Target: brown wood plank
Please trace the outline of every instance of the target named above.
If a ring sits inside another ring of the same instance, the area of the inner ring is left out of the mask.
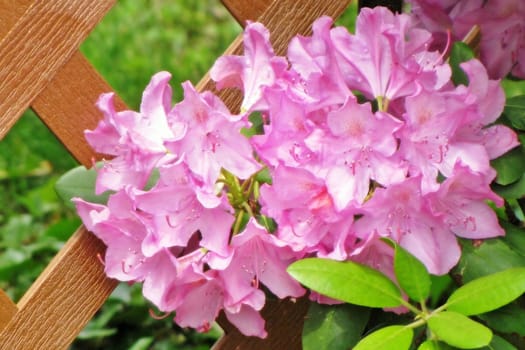
[[[24,296],[18,304],[19,310],[0,334],[0,350],[25,350],[32,349],[53,350],[66,349],[115,287],[116,282],[105,277],[102,264],[92,252],[103,251],[103,243],[83,228],[80,228],[51,262]]]
[[[247,20],[254,21],[258,19],[270,5],[274,0],[220,0],[223,4],[237,21],[240,25],[244,27]]]
[[[266,329],[268,333],[268,337],[264,339],[253,337],[247,337],[243,335],[236,329],[230,326],[226,326],[227,330],[224,336],[220,338],[211,350],[264,350],[275,349],[298,350],[302,349],[301,338],[302,329],[304,321],[308,308],[309,302],[307,298],[301,298],[294,302],[287,300],[267,300],[266,304],[261,313],[266,321]],[[221,325],[227,324],[227,319],[223,316],[220,320]]]
[[[101,93],[109,92],[113,90],[78,50],[69,61],[60,70],[51,82],[33,101],[31,107],[77,160],[82,164],[88,167],[92,166],[92,158],[99,158],[88,144],[84,136],[84,129],[94,129],[98,122],[103,116],[95,104]],[[121,110],[126,108],[125,104],[119,97],[115,96],[116,109]]]
[[[37,1],[33,2],[0,43],[0,112],[0,139],[2,139],[10,128],[38,94],[50,82],[61,67],[68,61],[91,30],[111,7],[116,0],[95,1],[83,0],[55,0],[53,1]]]
[[[17,312],[17,307],[15,304],[4,291],[0,289],[0,331],[6,326],[11,319]]]

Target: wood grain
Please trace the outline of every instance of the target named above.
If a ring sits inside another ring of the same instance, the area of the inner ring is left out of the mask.
[[[61,67],[68,61],[91,30],[111,7],[116,0],[97,1],[81,0],[55,0],[53,1],[34,1],[7,34],[0,42],[0,80],[1,84],[0,93],[0,140],[4,137],[7,132],[43,88],[47,86]]]
[[[224,336],[213,346],[211,350],[264,350],[275,349],[298,350],[302,349],[301,336],[304,321],[308,308],[309,302],[307,298],[301,298],[294,302],[288,299],[284,300],[267,300],[266,304],[261,313],[266,321],[266,329],[268,333],[268,337],[264,339],[253,337],[247,337],[242,334],[233,326],[227,326],[227,330]],[[228,322],[222,314],[219,322],[222,326]]]
[[[41,59],[46,63],[46,58],[60,50],[64,56],[52,65],[30,67],[26,61],[20,65],[35,77],[43,90],[34,102],[33,107],[44,121],[69,149],[78,160],[88,165],[93,154],[85,142],[82,133],[85,128],[94,126],[100,115],[93,105],[99,94],[111,90],[105,82],[76,49],[88,32],[111,7],[114,1],[100,1],[94,4],[88,1],[56,1],[45,6],[34,4],[31,8],[28,0],[1,2],[0,19],[2,25],[0,37],[5,36],[0,45],[0,53],[18,45],[8,45],[8,40],[17,40],[23,31],[34,29],[21,24],[29,22],[40,13],[44,19],[43,27],[49,24],[52,28],[35,30],[33,34],[45,36],[39,40],[26,40],[31,44],[44,46],[35,48],[28,53],[36,55],[31,60]],[[100,307],[114,288],[116,283],[106,278],[96,256],[106,250],[101,242],[81,227],[27,292],[18,304],[19,313],[1,313],[5,324],[12,318],[0,336],[0,349],[60,349],[68,346]],[[22,102],[18,101],[18,106],[0,117],[0,135],[4,134],[23,111]],[[14,98],[16,93],[37,94],[38,89],[28,91],[16,91],[7,96]],[[2,84],[0,88],[0,96],[6,96],[10,85]],[[6,59],[0,59],[1,74],[5,74]],[[73,58],[61,69],[59,63],[65,63],[73,53]],[[0,300],[3,309],[10,305],[4,300]],[[61,32],[56,37],[48,38],[55,31]],[[13,82],[19,78],[15,73]],[[25,106],[30,99],[23,100]],[[117,105],[124,106],[119,99]]]
[[[223,4],[237,21],[243,28],[248,20],[252,21],[256,21],[264,12],[270,5],[274,0],[246,0],[242,1],[232,0],[220,0]]]
[[[0,331],[6,326],[11,319],[17,312],[17,307],[15,304],[4,291],[0,289]]]
[[[84,136],[84,129],[94,129],[102,115],[95,105],[99,95],[113,90],[109,85],[98,73],[78,50],[69,61],[60,70],[54,78],[42,92],[33,101],[31,107],[64,145],[69,152],[82,164],[88,167],[92,166],[92,158],[99,160],[102,156],[96,154],[88,144]],[[117,110],[127,109],[125,104],[116,94],[115,103]]]
[[[51,350],[66,349],[107,298],[117,283],[106,278],[101,263],[93,253],[104,249],[103,243],[94,236],[81,227],[54,258],[20,301],[18,305],[19,310],[0,334],[0,350],[26,350],[30,349]]]

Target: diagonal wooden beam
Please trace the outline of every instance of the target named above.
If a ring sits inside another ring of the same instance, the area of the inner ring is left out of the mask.
[[[7,325],[10,320],[16,313],[18,311],[16,306],[6,293],[2,290],[0,288],[0,331]]]
[[[36,97],[47,85],[59,70],[71,57],[88,34],[113,5],[115,0],[100,1],[78,0],[55,0],[53,1],[34,1],[0,42],[0,139],[2,139],[10,128]]]
[[[264,11],[268,9],[270,5],[274,0],[248,0],[242,1],[220,0],[223,4],[237,21],[240,25],[244,27],[247,21],[255,21],[263,15]]]

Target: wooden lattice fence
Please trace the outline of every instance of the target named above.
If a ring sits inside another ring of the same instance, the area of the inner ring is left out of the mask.
[[[77,49],[79,45],[114,4],[116,0],[0,0],[0,140],[4,137],[27,108],[31,107],[74,157],[82,164],[89,166],[95,154],[84,140],[83,130],[95,127],[102,114],[94,107],[99,94],[112,90]],[[104,302],[116,286],[116,282],[105,277],[102,266],[97,259],[97,254],[103,254],[104,245],[81,226],[16,305],[0,289],[0,349],[66,349]],[[240,24],[248,19],[261,21],[270,29],[274,46],[278,54],[283,54],[287,43],[296,33],[309,34],[312,22],[319,16],[325,14],[336,18],[344,11],[350,0],[321,1],[317,0],[223,0],[224,4]],[[270,337],[264,341],[242,336],[222,318],[220,323],[226,331],[213,349],[301,349],[300,336],[307,303],[302,299],[294,304],[290,302],[269,302],[263,311]],[[231,91],[219,94],[232,110],[240,104],[240,96]],[[240,35],[228,49],[229,53],[240,53],[242,44]],[[214,88],[206,75],[198,85],[199,90]],[[125,104],[117,97],[116,102],[119,109],[125,108]]]

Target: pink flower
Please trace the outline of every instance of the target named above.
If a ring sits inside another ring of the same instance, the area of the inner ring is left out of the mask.
[[[358,104],[353,96],[347,99],[341,108],[327,113],[327,125],[331,135],[326,135],[329,145],[323,158],[327,168],[326,182],[328,190],[334,199],[335,205],[338,210],[345,208],[351,202],[362,204],[370,190],[370,181],[373,180],[384,186],[401,181],[405,178],[405,166],[402,161],[393,157],[398,145],[393,133],[403,125],[394,118],[385,113],[372,113],[370,103]]]
[[[216,196],[214,203],[206,202],[211,206],[205,206],[200,202],[197,194],[198,188],[191,180],[191,174],[180,165],[160,168],[160,179],[156,186],[149,191],[142,193],[137,193],[135,197],[135,204],[138,210],[150,217],[150,224],[148,235],[144,238],[143,247],[145,254],[154,254],[163,248],[180,247],[186,247],[195,232],[199,232],[200,238],[199,245],[220,255],[224,256],[228,254],[228,247],[230,232],[234,219],[233,210],[224,196]]]
[[[332,30],[332,39],[339,58],[339,64],[349,87],[361,91],[368,97],[385,99],[389,101],[412,94],[422,86],[429,88],[439,88],[450,78],[450,70],[447,65],[443,65],[439,54],[428,52],[427,48],[432,35],[427,31],[415,28],[410,17],[406,15],[394,15],[387,9],[379,6],[374,9],[364,8],[358,17],[356,24],[356,35],[351,35],[342,27],[338,27]]]
[[[165,157],[166,153],[165,141],[181,139],[186,131],[184,125],[170,121],[171,87],[167,84],[171,76],[166,72],[161,72],[153,76],[143,95],[140,113],[129,111],[115,112],[113,93],[101,95],[97,104],[104,114],[104,118],[94,131],[85,131],[86,138],[96,151],[117,157],[113,160],[105,163],[98,171],[96,192],[101,193],[107,190],[118,190],[129,184],[138,188],[143,188],[147,181],[153,168],[164,158],[165,163],[171,161],[171,157]]]
[[[175,106],[173,110],[174,118],[188,126],[184,138],[165,143],[167,148],[174,154],[182,157],[189,168],[203,182],[202,186],[212,192],[220,173],[222,167],[242,179],[246,179],[258,170],[260,166],[255,160],[252,153],[252,149],[246,137],[241,134],[240,130],[244,123],[236,120],[218,97],[208,92],[199,94],[190,83],[186,81],[183,85],[184,91],[184,100]]]
[[[412,12],[420,19],[422,26],[433,32],[436,46],[443,50],[445,44],[444,33],[451,29],[454,40],[460,40],[476,25],[480,26],[481,33],[480,52],[480,59],[488,69],[491,78],[503,78],[510,72],[517,77],[525,78],[525,67],[522,59],[525,55],[525,4],[520,0],[464,0],[459,2],[447,0],[409,0],[412,6]]]
[[[351,92],[344,79],[344,75],[339,66],[336,55],[336,51],[331,36],[332,19],[324,15],[313,23],[313,35],[309,37],[298,36],[292,39],[289,45],[288,52],[288,56],[293,69],[298,73],[303,80],[305,93],[316,101],[315,106],[318,108],[343,103],[347,97]]]
[[[221,277],[224,281],[228,293],[226,303],[230,308],[239,303],[243,303],[252,298],[253,293],[260,294],[264,301],[264,293],[259,289],[260,283],[265,285],[273,294],[282,299],[288,297],[298,297],[304,294],[304,289],[285,271],[289,264],[297,258],[292,251],[283,241],[270,234],[252,218],[242,233],[233,237],[231,245],[233,250],[233,256],[228,267],[220,272]],[[263,304],[250,305],[259,311]]]
[[[430,273],[437,275],[445,274],[459,261],[461,251],[454,235],[442,221],[432,213],[421,191],[421,179],[416,177],[384,189],[380,188],[376,189],[374,195],[363,207],[363,217],[356,221],[354,227],[357,236],[365,239],[372,234],[390,238],[397,242],[424,263]]]
[[[284,74],[288,64],[284,58],[275,55],[269,39],[270,35],[267,29],[261,23],[248,23],[244,32],[244,56],[223,56],[218,59],[210,71],[210,75],[213,80],[217,82],[217,88],[221,89],[225,87],[237,87],[242,89],[244,98],[241,107],[242,115],[248,111],[256,110],[266,105],[263,98],[263,92],[265,88],[273,86],[278,78]]]
[[[279,166],[272,173],[273,182],[272,186],[265,186],[261,188],[261,202],[265,213],[276,220],[278,227],[277,236],[296,252],[314,253],[320,256],[331,257],[340,260],[346,259],[347,254],[345,246],[350,227],[353,221],[353,213],[337,210],[323,180],[316,177],[305,169]]]
[[[485,178],[480,174],[472,172],[469,168],[457,164],[451,177],[447,178],[441,185],[438,191],[427,195],[433,212],[437,216],[443,216],[442,220],[456,236],[472,239],[485,239],[504,235],[504,231],[499,224],[498,219],[494,211],[485,201],[490,200],[501,206],[503,201],[493,192]]]

